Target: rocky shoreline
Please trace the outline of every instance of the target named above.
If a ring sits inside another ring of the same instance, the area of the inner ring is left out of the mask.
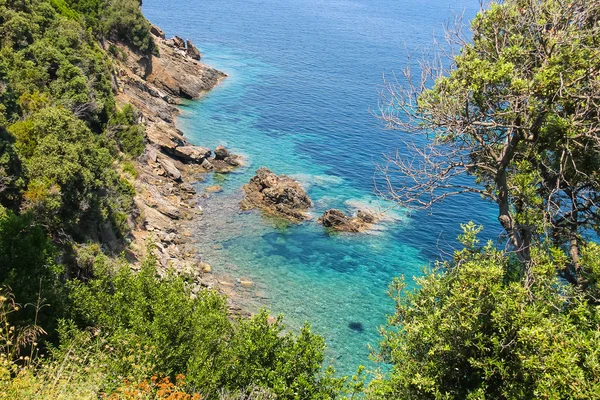
[[[218,184],[207,187],[199,194],[193,185],[204,180],[207,173],[229,173],[244,164],[242,158],[232,154],[220,145],[215,150],[190,144],[174,123],[179,111],[178,106],[182,101],[197,99],[225,78],[226,74],[200,62],[201,52],[190,42],[178,37],[167,39],[161,29],[153,25],[152,30],[159,54],[150,56],[137,54],[124,44],[116,42],[105,43],[105,47],[115,60],[113,81],[119,104],[132,104],[139,111],[139,122],[145,126],[146,138],[145,151],[135,162],[136,218],[129,218],[132,228],[131,257],[138,261],[144,258],[149,250],[154,253],[161,275],[173,270],[187,277],[193,296],[205,287],[217,290],[228,296],[230,312],[241,315],[249,315],[245,302],[245,290],[253,287],[255,283],[244,277],[235,279],[238,285],[231,283],[234,278],[226,272],[215,274],[210,264],[201,257],[194,236],[204,211],[199,203],[223,189]],[[244,197],[240,203],[240,210],[259,209],[264,213],[296,224],[311,218],[309,210],[313,205],[300,183],[284,175],[277,175],[263,166],[243,189]],[[330,210],[317,221],[330,230],[345,232],[361,232],[370,229],[377,217],[361,210],[357,216],[349,216],[338,210]]]
[[[153,26],[151,31],[158,49],[158,55],[147,56],[135,53],[126,45],[116,42],[105,43],[106,50],[114,57],[113,83],[119,104],[132,104],[139,112],[139,122],[145,126],[146,136],[145,150],[135,164],[135,202],[137,218],[131,220],[132,231],[131,256],[140,261],[150,249],[156,257],[160,273],[166,274],[169,269],[188,277],[193,295],[204,288],[214,288],[219,281],[212,274],[212,267],[200,257],[193,239],[194,227],[203,213],[199,203],[200,196],[207,195],[197,193],[193,185],[204,180],[203,175],[213,172],[228,173],[243,164],[241,158],[231,154],[221,146],[213,150],[190,144],[175,124],[175,119],[179,112],[178,106],[184,100],[197,99],[225,78],[226,74],[200,62],[201,53],[193,44],[178,37],[167,39],[160,28]],[[230,301],[230,311],[243,315],[242,308]]]

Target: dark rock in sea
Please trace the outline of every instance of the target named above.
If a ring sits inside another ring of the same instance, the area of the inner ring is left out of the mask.
[[[165,39],[165,35],[164,31],[160,28],[154,25],[152,25],[150,31],[153,35],[162,39]]]
[[[352,330],[358,332],[363,332],[364,330],[362,323],[353,321],[348,323],[348,327]]]
[[[377,218],[371,213],[367,211],[363,210],[359,210],[357,213],[357,218],[367,224],[372,224],[376,222]]]
[[[202,56],[202,55],[198,48],[189,40],[186,41],[187,46],[187,50],[186,51],[189,57],[190,57],[195,60],[200,60]]]
[[[284,175],[278,176],[264,166],[256,171],[256,175],[243,188],[246,196],[242,201],[240,205],[242,210],[246,210],[258,208],[269,214],[281,217],[294,222],[299,222],[310,218],[306,213],[312,205],[312,201],[307,195],[300,183]]]
[[[214,158],[209,161],[213,166],[215,172],[224,173],[229,173],[235,170],[239,166],[243,165],[242,157],[237,155],[232,154],[223,146],[218,146],[214,151]]]
[[[224,146],[218,145],[214,152],[215,156],[215,160],[224,160],[229,156],[229,152],[227,150]]]
[[[321,223],[326,227],[341,232],[360,232],[369,228],[372,224],[376,222],[376,219],[374,215],[368,212],[361,210],[359,210],[356,217],[352,217],[337,209],[330,209],[325,212],[321,218],[317,221]]]

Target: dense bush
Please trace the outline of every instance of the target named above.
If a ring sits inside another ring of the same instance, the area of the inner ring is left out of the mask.
[[[71,7],[81,13],[87,26],[91,28],[95,32],[98,37],[122,41],[128,44],[134,49],[142,52],[148,54],[154,51],[155,47],[150,31],[150,25],[141,12],[141,2],[138,0],[66,0]]]
[[[121,110],[117,111],[109,121],[109,131],[114,132],[115,138],[121,150],[125,153],[133,157],[139,156],[143,153],[145,144],[145,131],[143,127],[137,124],[138,115],[134,108],[131,105],[127,104]]]
[[[55,247],[51,242],[44,228],[36,223],[31,213],[16,215],[11,211],[0,206],[0,281],[4,287],[8,287],[23,305],[30,304],[13,315],[12,323],[17,325],[32,323],[35,319],[51,333],[56,329],[56,320],[62,313],[65,299],[63,286],[60,279],[64,271],[61,265],[56,263],[55,258],[57,252]],[[45,306],[51,305],[51,309],[46,307],[36,313],[34,305],[40,301]]]
[[[86,283],[74,280],[69,284],[73,316],[81,328],[95,326],[102,330],[108,344],[115,353],[111,374],[113,387],[120,385],[123,376],[138,378],[161,374],[173,377],[184,373],[188,385],[210,397],[215,396],[219,390],[241,391],[254,385],[267,388],[279,398],[334,398],[342,382],[331,377],[332,371],[322,372],[324,342],[322,338],[311,333],[307,326],[297,335],[283,332],[281,319],[270,325],[267,313],[263,312],[251,319],[232,322],[228,316],[225,298],[213,291],[204,290],[192,297],[184,279],[173,275],[161,280],[157,277],[153,259],[147,260],[139,273],[133,273],[127,265],[114,271],[106,258],[100,256],[96,261],[96,278]],[[132,347],[144,349],[143,359],[129,360]]]
[[[381,353],[382,359],[393,364],[390,377],[373,380],[370,389],[372,398],[464,399],[505,398],[600,399],[600,317],[596,305],[589,302],[585,294],[555,276],[556,267],[567,256],[559,250],[539,248],[532,251],[533,263],[526,276],[519,273],[521,267],[515,256],[507,256],[489,244],[483,247],[476,246],[474,225],[469,225],[463,238],[466,248],[456,252],[452,262],[443,263],[417,280],[417,290],[408,290],[403,280],[397,280],[390,288],[396,303],[396,311],[384,333]],[[595,244],[583,251],[590,256],[585,260],[584,269],[599,272],[600,248]]]

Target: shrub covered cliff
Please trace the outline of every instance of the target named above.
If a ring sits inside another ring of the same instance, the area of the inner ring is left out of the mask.
[[[184,396],[176,398],[214,398],[220,396],[263,398],[330,398],[338,395],[342,382],[332,377],[332,371],[322,369],[324,342],[307,327],[297,334],[284,333],[281,321],[269,322],[265,312],[250,319],[239,320],[229,315],[224,298],[210,289],[192,294],[186,277],[172,274],[159,279],[152,250],[135,273],[123,255],[138,214],[133,198],[135,194],[132,174],[122,172],[144,151],[145,130],[134,107],[117,103],[113,59],[104,49],[105,40],[127,47],[134,54],[153,56],[158,52],[137,0],[0,0],[0,283],[2,287],[0,309],[0,398],[97,398],[102,395],[118,398]]]

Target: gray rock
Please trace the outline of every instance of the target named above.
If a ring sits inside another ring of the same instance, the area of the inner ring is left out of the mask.
[[[206,159],[202,162],[201,166],[205,169],[211,171],[209,170],[214,170],[215,167],[214,166],[208,159]]]
[[[168,176],[175,180],[176,181],[181,181],[182,177],[181,172],[175,166],[172,161],[166,158],[161,157],[158,162],[164,170]]]

